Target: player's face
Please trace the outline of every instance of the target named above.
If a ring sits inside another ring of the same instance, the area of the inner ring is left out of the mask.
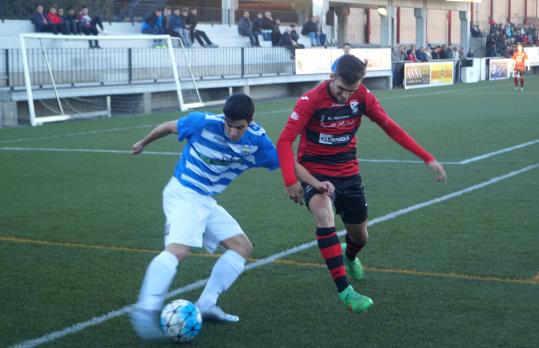
[[[247,120],[232,120],[226,117],[225,118],[225,135],[230,139],[233,141],[238,141],[243,135],[246,131],[249,124],[248,124]]]
[[[352,85],[346,84],[342,81],[340,77],[335,76],[332,81],[330,85],[330,89],[332,94],[335,99],[341,103],[345,103],[352,95],[352,94],[356,92],[361,84],[361,80],[356,83]]]

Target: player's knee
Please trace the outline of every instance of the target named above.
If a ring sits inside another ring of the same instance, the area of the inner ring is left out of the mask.
[[[334,225],[334,219],[333,210],[326,207],[318,207],[320,208],[311,209],[312,212],[318,225],[324,227],[329,227]]]
[[[251,255],[253,247],[249,239],[244,235],[239,235],[226,240],[221,243],[225,248],[234,251],[243,257],[247,258]]]
[[[190,251],[190,247],[180,244],[176,243],[172,243],[168,245],[167,245],[165,249],[167,251],[174,255],[178,260],[179,261],[180,261],[188,255]]]

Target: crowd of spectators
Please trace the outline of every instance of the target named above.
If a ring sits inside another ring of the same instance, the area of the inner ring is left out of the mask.
[[[34,12],[31,18],[35,31],[39,33],[52,33],[56,35],[60,34],[65,35],[97,35],[105,30],[99,16],[91,17],[88,6],[82,6],[78,12],[74,7],[69,7],[65,9],[56,5],[51,5],[48,12],[44,14],[44,8],[42,4],[37,4]],[[90,48],[100,48],[97,40],[89,40],[89,44]]]
[[[145,20],[141,29],[142,33],[153,35],[168,35],[179,38],[185,47],[191,47],[196,39],[201,47],[208,47],[213,48],[219,46],[213,43],[204,31],[197,29],[198,19],[198,8],[175,8],[173,12],[171,7],[167,6],[163,9],[157,7]],[[159,40],[154,40],[154,47],[165,47],[165,45]]]
[[[157,35],[169,35],[180,39],[184,47],[191,48],[196,40],[201,47],[218,47],[208,36],[205,32],[197,28],[198,18],[198,8],[172,8],[168,5],[163,8],[156,8],[145,18],[141,28],[142,34]],[[91,17],[88,6],[82,6],[78,11],[73,7],[65,9],[54,4],[49,7],[49,11],[45,14],[43,5],[38,4],[31,19],[36,32],[69,35],[97,35],[105,30],[99,16]],[[260,40],[271,42],[271,46],[278,46],[283,47],[290,51],[291,59],[295,59],[295,49],[306,47],[299,43],[300,36],[295,24],[290,24],[281,32],[281,22],[279,18],[273,18],[271,11],[257,12],[255,19],[251,20],[249,11],[244,11],[238,22],[238,35],[248,37],[251,47],[261,47]],[[301,27],[301,34],[308,38],[312,47],[326,47],[326,35],[321,31],[320,16],[314,15]],[[166,46],[161,40],[154,40],[153,47],[160,48]],[[89,40],[90,48],[100,48],[97,40]]]
[[[404,62],[426,62],[440,60],[452,60],[457,61],[457,67],[455,73],[455,81],[460,80],[460,68],[467,66],[470,66],[474,57],[474,51],[471,49],[466,53],[463,48],[458,49],[456,45],[443,44],[434,46],[429,44],[425,47],[416,48],[416,47],[413,43],[408,50],[403,44],[393,48],[391,57],[393,68],[393,87],[402,87],[404,75]]]
[[[305,45],[299,43],[300,36],[296,28],[296,24],[292,23],[281,32],[280,26],[281,22],[279,18],[273,18],[271,11],[266,11],[257,13],[256,18],[251,20],[249,11],[244,11],[238,23],[238,33],[249,38],[251,47],[261,47],[259,36],[261,36],[263,41],[270,41],[272,46],[278,46],[286,48],[290,53],[291,59],[295,59],[295,50],[305,48]],[[307,36],[311,41],[311,46],[325,46],[326,36],[320,29],[319,16],[312,16],[304,25],[300,34]]]
[[[491,20],[489,23],[490,29],[486,39],[485,55],[488,57],[512,57],[515,46],[520,43],[524,46],[531,46],[537,44],[537,30],[532,24],[526,25],[516,25],[513,23],[505,23],[507,24],[496,23]]]

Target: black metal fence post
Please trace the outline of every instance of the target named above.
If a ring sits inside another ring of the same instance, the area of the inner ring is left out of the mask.
[[[6,49],[4,50],[5,54],[5,63],[6,81],[6,87],[10,87],[10,76],[9,57],[9,49]]]
[[[241,76],[243,79],[245,72],[245,48],[243,47],[241,47]]]
[[[128,48],[128,52],[127,50],[128,56],[128,62],[127,60],[128,68],[128,83],[131,84],[132,82],[133,75],[132,64],[132,48]]]

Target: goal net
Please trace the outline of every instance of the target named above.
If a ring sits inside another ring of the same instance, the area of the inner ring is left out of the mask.
[[[106,35],[92,36],[37,34],[20,34],[21,57],[28,104],[29,121],[33,126],[50,122],[81,118],[98,117],[109,117],[113,114],[148,114],[153,109],[178,108],[184,111],[188,109],[203,106],[190,63],[180,40],[176,40],[167,35]]]

